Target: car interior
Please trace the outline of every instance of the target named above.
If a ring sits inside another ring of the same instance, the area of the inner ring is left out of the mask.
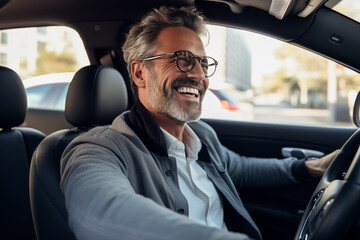
[[[122,55],[121,46],[130,27],[152,8],[164,5],[173,6],[194,6],[204,14],[208,23],[257,33],[286,42],[322,56],[356,73],[360,74],[360,23],[332,9],[342,0],[156,0],[152,1],[140,0],[127,1],[105,0],[101,1],[89,0],[54,0],[50,1],[0,0],[0,30],[48,26],[67,26],[78,32],[83,42],[90,64],[77,70],[70,84],[66,99],[65,110],[27,109],[25,89],[18,74],[9,68],[0,66],[1,129],[0,133],[1,173],[0,184],[3,194],[0,203],[0,212],[2,216],[0,238],[7,239],[76,239],[68,226],[67,213],[63,195],[59,185],[60,177],[59,162],[63,151],[72,139],[96,126],[111,124],[114,118],[131,107],[135,100],[131,90],[129,76]],[[238,190],[246,207],[261,231],[264,239],[359,239],[360,195],[360,177],[359,133],[356,127],[343,127],[312,126],[211,119],[201,119],[215,129],[222,144],[233,151],[245,156],[282,158],[281,148],[288,147],[315,150],[327,154],[337,149],[341,149],[329,171],[320,180],[301,185]]]

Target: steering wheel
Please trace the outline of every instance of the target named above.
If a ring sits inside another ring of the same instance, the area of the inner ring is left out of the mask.
[[[308,204],[301,221],[295,236],[295,240],[316,240],[343,239],[346,234],[355,221],[359,218],[360,214],[360,152],[359,148],[360,140],[360,128],[348,139],[334,159],[321,179]]]

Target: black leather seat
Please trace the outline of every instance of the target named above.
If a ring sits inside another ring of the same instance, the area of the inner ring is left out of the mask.
[[[0,188],[2,192],[0,199],[0,216],[1,220],[0,227],[1,236],[5,236],[9,239],[36,239],[31,215],[29,193],[29,169],[31,158],[35,149],[45,136],[43,133],[34,129],[19,127],[24,121],[27,110],[27,104],[26,93],[21,79],[14,71],[8,68],[0,66],[0,157]]]
[[[60,239],[76,239],[68,227],[67,216],[67,212],[65,206],[64,197],[59,185],[60,179],[60,160],[62,153],[67,145],[76,137],[97,125],[106,125],[111,123],[115,117],[127,109],[128,105],[128,96],[125,83],[120,73],[113,68],[99,65],[93,65],[82,68],[78,71],[70,84],[66,100],[65,115],[67,119],[75,128],[56,132],[45,138],[36,151],[32,161],[30,173],[30,191],[31,205],[37,238],[40,240],[45,239],[49,239],[53,240]]]

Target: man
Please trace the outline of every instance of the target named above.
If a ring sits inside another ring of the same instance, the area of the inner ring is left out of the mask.
[[[127,63],[134,93],[138,100],[131,110],[117,117],[111,126],[96,128],[74,140],[64,152],[61,164],[61,186],[63,190],[69,215],[69,224],[78,239],[139,239],[143,240],[196,239],[261,239],[260,232],[241,202],[237,189],[243,186],[249,187],[294,184],[322,174],[333,158],[333,154],[319,160],[301,161],[291,158],[282,160],[250,158],[240,156],[221,145],[213,129],[203,122],[197,121],[201,113],[201,103],[209,84],[209,78],[216,69],[217,61],[206,55],[200,36],[206,32],[203,16],[191,7],[178,9],[162,7],[154,10],[131,29],[123,46],[124,58]]]

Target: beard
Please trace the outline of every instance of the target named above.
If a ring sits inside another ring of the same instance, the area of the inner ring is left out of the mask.
[[[201,114],[201,109],[203,97],[205,92],[204,87],[201,83],[194,81],[185,77],[181,77],[175,80],[171,85],[171,89],[165,89],[165,88],[161,91],[156,79],[155,75],[152,70],[150,73],[149,89],[151,93],[148,101],[150,106],[157,112],[166,116],[175,122],[179,124],[184,124],[187,122],[195,121],[199,119]],[[186,107],[182,106],[178,103],[174,97],[174,93],[175,89],[180,86],[195,87],[199,89],[199,102],[191,101],[185,101]]]

